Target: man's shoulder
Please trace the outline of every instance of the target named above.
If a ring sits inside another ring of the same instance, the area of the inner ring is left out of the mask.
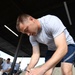
[[[37,19],[41,22],[40,23],[46,24],[50,23],[50,25],[53,21],[53,24],[55,19],[56,21],[57,17],[58,16],[52,15],[48,15],[50,14],[43,16]]]

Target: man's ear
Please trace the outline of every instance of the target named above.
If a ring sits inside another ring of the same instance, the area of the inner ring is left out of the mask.
[[[33,21],[35,19],[31,16],[29,16],[29,20]]]

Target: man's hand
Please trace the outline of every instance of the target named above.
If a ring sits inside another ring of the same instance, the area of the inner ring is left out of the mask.
[[[44,75],[43,69],[40,67],[36,67],[38,68],[34,68],[29,71],[29,75]]]

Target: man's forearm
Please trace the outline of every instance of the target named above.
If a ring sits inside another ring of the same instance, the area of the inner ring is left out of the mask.
[[[9,70],[3,70],[3,72],[10,72],[11,69],[7,69]]]
[[[29,69],[34,68],[37,63],[39,59],[39,55],[37,54],[33,54],[35,55],[32,55],[29,65],[28,64],[27,69]]]

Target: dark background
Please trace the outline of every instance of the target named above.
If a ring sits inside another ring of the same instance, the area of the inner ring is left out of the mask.
[[[75,41],[75,20],[74,22],[75,18],[75,0],[0,0],[0,50],[2,50],[2,51],[7,53],[13,56],[15,55],[16,50],[18,43],[21,33],[16,30],[16,18],[17,18],[19,14],[23,13],[27,13],[31,15],[36,18],[42,17],[43,16],[49,14],[55,15],[59,17],[67,28],[70,33],[74,39]],[[30,43],[27,35],[23,35],[23,37],[21,43],[21,47],[18,54],[18,57],[30,57],[32,53],[31,46],[31,44]],[[45,56],[45,54],[47,47],[45,45],[41,44],[40,43],[41,51],[41,57]],[[64,2],[68,3],[67,4],[68,10],[69,10],[70,18],[72,23],[69,23],[68,17],[65,9]],[[3,26],[6,25],[16,33],[19,35],[18,37],[13,34]]]

